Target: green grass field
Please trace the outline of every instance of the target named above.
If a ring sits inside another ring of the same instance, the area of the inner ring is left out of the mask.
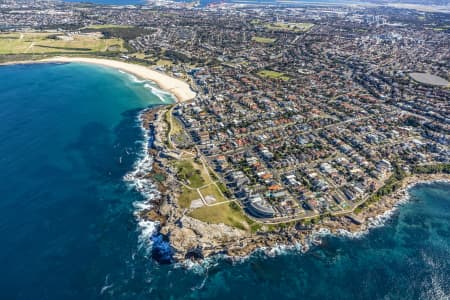
[[[221,223],[244,230],[250,230],[250,226],[247,219],[242,210],[237,204],[225,203],[220,205],[210,206],[206,206],[193,210],[190,214],[191,217],[195,218],[208,223],[218,224]]]
[[[278,72],[269,70],[262,70],[257,73],[257,74],[262,77],[272,79],[280,79],[284,81],[290,80],[289,79],[289,77],[283,73]]]
[[[207,184],[207,177],[202,175],[203,171],[201,166],[193,163],[192,159],[184,159],[186,160],[181,160],[176,163],[177,171],[178,176],[188,181],[191,188],[198,188],[206,184]]]
[[[101,25],[92,25],[82,28],[83,29],[97,29],[114,28],[132,28],[135,26],[125,25],[121,25],[107,24],[103,24]]]
[[[184,183],[191,188],[183,187],[178,200],[180,207],[184,208],[188,208],[193,200],[201,198],[199,193],[197,191],[198,187],[202,197],[212,196],[216,199],[215,203],[223,202],[227,200],[222,194],[217,186],[215,185],[202,164],[197,162],[191,158],[187,158],[177,161],[174,165],[177,170],[177,175],[182,179],[186,180],[189,183]]]
[[[178,198],[178,205],[182,208],[189,208],[193,200],[199,199],[201,198],[197,191],[198,190],[192,190],[185,187],[182,187],[182,189],[181,193]]]
[[[217,203],[226,201],[226,200],[222,195],[216,186],[217,185],[211,184],[207,186],[200,189],[201,194],[205,197],[207,196],[211,196],[215,198]]]
[[[267,29],[272,30],[288,31],[297,32],[305,32],[311,29],[314,25],[315,24],[309,23],[292,23],[276,22],[278,23],[266,24],[265,26]]]
[[[257,37],[252,37],[252,41],[254,41],[258,43],[270,44],[274,43],[276,39],[272,38],[259,37],[255,36]]]
[[[123,40],[115,38],[105,39],[99,37],[93,34],[89,35],[73,35],[65,40],[56,37],[63,34],[55,32],[35,33],[26,33],[10,33],[0,34],[0,54],[33,54],[56,53],[78,53],[83,52],[88,53],[90,52],[125,51]]]

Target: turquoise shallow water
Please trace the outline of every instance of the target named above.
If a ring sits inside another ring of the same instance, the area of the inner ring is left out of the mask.
[[[148,251],[139,248],[139,230],[135,219],[133,203],[142,200],[142,196],[126,185],[122,177],[129,172],[140,155],[143,136],[136,120],[139,111],[145,107],[162,103],[145,85],[129,76],[110,69],[78,64],[0,66],[0,241],[0,299],[311,299],[445,299],[450,293],[450,185],[441,183],[418,186],[411,190],[412,200],[403,206],[385,226],[374,229],[361,239],[328,237],[322,246],[305,254],[290,252],[274,257],[256,254],[244,262],[232,265],[225,261],[212,262],[200,271],[182,269],[172,265],[159,265],[148,256]]]

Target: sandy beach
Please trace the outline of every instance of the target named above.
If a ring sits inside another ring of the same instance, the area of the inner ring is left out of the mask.
[[[69,57],[55,57],[53,58],[45,59],[38,62],[72,62],[96,64],[121,70],[134,75],[142,79],[153,81],[162,89],[173,94],[179,102],[187,101],[193,99],[196,94],[191,89],[188,83],[144,66],[118,61],[105,59],[95,58]]]

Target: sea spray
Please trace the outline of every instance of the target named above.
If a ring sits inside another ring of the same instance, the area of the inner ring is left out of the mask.
[[[224,254],[219,254],[212,256],[199,260],[187,260],[174,264],[175,268],[182,268],[187,269],[191,271],[196,274],[201,275],[207,274],[208,271],[214,267],[219,265],[220,262],[225,260],[230,262],[233,264],[243,264],[247,262],[252,258],[261,257],[265,258],[274,257],[282,255],[287,255],[293,253],[305,254],[309,250],[308,246],[298,242],[290,245],[282,244],[277,244],[273,246],[269,247],[261,247],[256,249],[247,255],[239,256],[231,256]]]
[[[139,237],[138,238],[138,246],[145,254],[149,256],[153,254],[153,250],[156,242],[159,248],[162,244],[164,255],[164,260],[166,260],[167,253],[166,244],[160,243],[163,240],[158,239],[158,222],[142,218],[142,214],[152,208],[152,201],[160,197],[160,194],[153,182],[147,176],[152,170],[153,158],[149,153],[147,148],[151,146],[153,139],[151,132],[144,127],[143,115],[149,110],[145,108],[138,116],[137,120],[141,126],[143,137],[141,144],[142,146],[139,157],[132,170],[124,176],[124,180],[132,187],[136,189],[143,197],[143,199],[139,201],[135,201],[133,205],[135,209],[134,214],[138,222]]]
[[[142,116],[148,110],[143,110],[138,117],[143,132],[142,153],[137,161],[133,170],[125,176],[125,180],[144,196],[144,200],[134,202],[135,212],[140,232],[139,239],[139,248],[144,249],[145,253],[151,256],[161,262],[166,263],[172,262],[170,243],[158,234],[159,223],[141,217],[142,213],[152,208],[152,201],[161,196],[153,182],[146,175],[152,171],[153,158],[148,154],[148,147],[151,147],[153,139],[153,134],[150,129],[144,128]],[[293,245],[279,244],[269,247],[257,249],[248,255],[240,257],[231,257],[222,254],[207,258],[198,261],[188,260],[176,264],[176,267],[183,267],[191,270],[196,273],[201,274],[206,272],[221,260],[225,259],[230,260],[234,263],[241,263],[246,261],[251,257],[255,255],[263,255],[266,257],[272,257],[286,254],[294,252],[303,253],[309,251],[312,247],[320,245],[323,238],[329,236],[334,236],[350,238],[361,238],[369,233],[370,229],[384,226],[387,221],[390,220],[401,204],[406,203],[409,199],[408,191],[417,184],[426,183],[430,181],[418,181],[407,186],[403,191],[403,197],[393,205],[392,209],[386,211],[382,214],[374,217],[367,218],[367,229],[355,232],[351,232],[344,229],[338,229],[332,233],[328,228],[320,228],[312,232],[303,244],[298,243]]]
[[[239,257],[232,257],[222,254],[197,261],[186,261],[176,265],[189,269],[198,274],[203,274],[216,264],[221,260],[229,260],[235,263],[245,263],[250,259],[256,257],[274,257],[294,253],[304,254],[310,250],[321,245],[323,238],[335,236],[338,237],[343,237],[351,239],[359,239],[364,237],[373,229],[385,226],[388,221],[391,220],[401,206],[407,203],[410,199],[409,190],[419,184],[430,184],[438,182],[443,182],[450,183],[446,180],[425,180],[415,182],[410,184],[402,191],[403,197],[396,202],[391,209],[384,212],[384,213],[367,219],[367,229],[359,231],[353,232],[343,229],[338,229],[333,232],[329,229],[323,227],[312,231],[310,235],[305,239],[305,243],[297,243],[292,245],[284,244],[279,244],[269,247],[263,247],[256,249],[251,253],[247,255]]]

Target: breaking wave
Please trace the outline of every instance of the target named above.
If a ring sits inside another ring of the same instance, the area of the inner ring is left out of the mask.
[[[396,214],[399,208],[410,200],[409,190],[419,184],[430,184],[438,182],[443,182],[450,183],[446,180],[434,180],[430,181],[419,181],[411,184],[406,187],[403,192],[403,197],[393,205],[392,209],[385,211],[383,214],[373,217],[367,219],[367,229],[355,232],[351,232],[343,229],[339,229],[332,233],[328,228],[319,228],[311,233],[304,243],[297,243],[292,245],[282,244],[278,244],[271,247],[264,247],[257,249],[248,255],[240,257],[231,257],[222,254],[207,258],[200,261],[192,261],[188,260],[177,265],[188,269],[198,274],[203,274],[207,273],[209,269],[217,265],[220,260],[225,259],[229,259],[234,263],[243,263],[252,257],[260,255],[267,257],[273,257],[293,253],[305,253],[314,247],[321,245],[322,239],[330,236],[343,237],[353,239],[359,239],[364,237],[373,229],[385,226],[388,221]],[[437,285],[432,287],[436,295],[441,295],[441,290]],[[435,277],[434,283],[439,282]],[[443,299],[438,297],[437,299]]]
[[[143,127],[142,115],[148,110],[143,110],[138,116],[138,121],[141,126],[143,134],[143,139],[141,142],[141,147],[140,155],[134,165],[133,170],[128,173],[124,176],[124,181],[128,183],[130,187],[134,188],[143,196],[142,200],[133,202],[133,205],[135,209],[134,214],[138,222],[139,235],[138,240],[139,249],[142,249],[147,255],[151,254],[153,242],[152,238],[157,232],[159,224],[156,222],[141,218],[142,213],[151,209],[152,207],[152,201],[160,196],[159,192],[152,181],[148,178],[146,176],[152,169],[153,158],[148,154],[148,146],[152,139],[148,130]]]
[[[163,102],[165,103],[176,102],[173,95],[169,93],[162,90],[155,86],[155,84],[149,81],[146,81],[146,83],[144,85],[145,88],[150,89],[151,93],[155,95],[159,99]]]
[[[127,77],[128,75],[129,80],[134,83],[144,83],[148,81],[146,80],[142,80],[138,79],[135,75],[132,74],[119,69],[118,71],[121,73],[126,75]]]
[[[160,100],[161,102],[166,103],[176,102],[176,100],[174,96],[170,93],[162,90],[157,86],[157,84],[152,81],[143,79],[142,80],[130,73],[126,72],[122,70],[117,70],[121,73],[124,74],[128,77],[130,81],[137,84],[141,84]]]

